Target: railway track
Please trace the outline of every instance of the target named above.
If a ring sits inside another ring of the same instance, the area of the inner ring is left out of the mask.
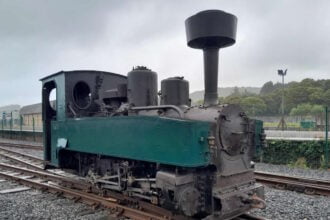
[[[281,175],[272,173],[260,172],[255,171],[255,177],[257,181],[264,184],[273,186],[280,189],[292,190],[294,191],[301,192],[312,195],[314,194],[319,195],[330,196],[330,181],[322,180],[318,179],[306,178],[290,176]]]
[[[185,220],[189,219],[183,216],[175,215],[171,212],[160,207],[117,193],[106,191],[102,191],[79,177],[65,172],[61,170],[43,170],[43,160],[39,158],[7,149],[9,148],[0,147],[0,155],[12,163],[0,162],[0,177],[11,180],[13,180],[21,184],[69,198],[75,201],[79,201],[95,207],[103,207],[109,209],[111,213],[116,216],[124,216],[131,219],[142,220],[155,220],[162,219]],[[264,218],[247,214],[244,214],[234,219],[246,219],[263,220]],[[27,145],[22,146],[15,144],[10,144],[5,147],[14,147],[34,149],[35,148],[26,147]]]
[[[26,149],[30,149],[43,151],[43,146],[36,145],[30,144],[26,144],[18,143],[20,144],[15,143],[1,142],[0,141],[0,146],[8,147],[12,147]]]
[[[124,216],[131,219],[142,220],[148,219],[152,220],[169,219],[182,219],[181,216],[175,216],[169,211],[148,203],[143,202],[115,193],[106,193],[94,187],[89,183],[83,180],[78,177],[74,178],[69,174],[63,172],[44,170],[40,167],[40,163],[41,159],[26,155],[21,154],[4,148],[0,148],[0,155],[15,164],[15,165],[8,163],[0,163],[0,177],[18,182],[25,185],[72,199],[75,201],[80,201],[85,203],[94,207],[103,207],[108,209],[116,216]]]
[[[8,148],[1,147],[1,144],[0,147],[0,152],[1,156],[6,158],[7,159],[15,162],[21,164],[23,164],[28,167],[34,169],[43,171],[44,169],[44,160],[40,158],[30,155],[21,153],[13,150],[9,150]]]

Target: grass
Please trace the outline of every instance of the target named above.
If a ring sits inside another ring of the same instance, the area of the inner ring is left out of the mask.
[[[264,127],[276,127],[278,126],[278,122],[264,122]],[[287,125],[287,127],[296,128],[300,128],[300,123],[298,123],[288,122]]]

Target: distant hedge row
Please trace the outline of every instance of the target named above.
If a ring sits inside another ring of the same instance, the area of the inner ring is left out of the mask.
[[[281,140],[268,140],[267,142],[268,146],[261,151],[257,159],[262,162],[276,164],[284,164],[301,167],[312,168],[324,168],[326,164],[325,157],[325,148],[324,150],[325,142],[323,141],[303,141]]]

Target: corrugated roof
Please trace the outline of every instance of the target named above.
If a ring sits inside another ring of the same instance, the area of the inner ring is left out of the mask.
[[[35,104],[24,106],[20,109],[20,115],[33,114],[43,113],[42,112],[42,103],[38,103],[36,104]],[[51,102],[50,100],[50,104],[55,111],[56,109],[56,100],[52,100]]]
[[[42,104],[40,103],[36,104],[35,104],[24,106],[20,109],[20,113],[21,115],[32,114],[37,114],[42,112]]]

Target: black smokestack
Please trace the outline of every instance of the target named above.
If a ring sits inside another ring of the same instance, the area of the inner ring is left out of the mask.
[[[218,53],[220,48],[222,48],[233,45],[236,39],[236,33],[237,19],[234,15],[218,10],[206,10],[198,13],[190,17],[185,21],[187,40],[188,46],[198,49],[203,49],[204,61],[204,84],[205,88],[204,101],[204,106],[209,106],[218,104],[218,95],[217,91],[218,87]]]

